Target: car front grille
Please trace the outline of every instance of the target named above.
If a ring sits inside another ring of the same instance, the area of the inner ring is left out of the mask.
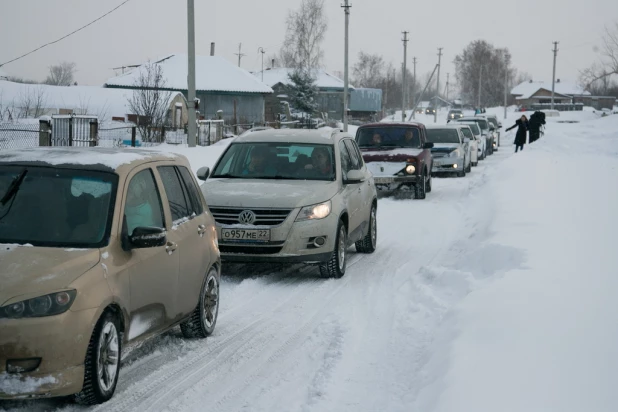
[[[255,215],[255,220],[254,225],[267,226],[277,226],[284,222],[292,210],[293,209],[268,209],[246,208],[231,208],[211,207],[210,210],[213,215],[216,222],[223,225],[232,225],[242,223],[239,219],[240,214],[245,211],[252,211]]]
[[[261,255],[272,254],[277,254],[282,250],[284,242],[272,242],[268,243],[262,243],[253,245],[245,243],[230,244],[228,243],[224,244],[220,243],[219,245],[219,249],[221,253],[239,254],[257,254]]]

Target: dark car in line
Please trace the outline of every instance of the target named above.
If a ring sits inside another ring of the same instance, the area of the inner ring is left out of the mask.
[[[431,191],[431,172],[433,161],[430,149],[434,147],[432,143],[427,142],[425,126],[420,123],[407,122],[403,123],[374,123],[364,125],[358,128],[355,139],[362,153],[364,161],[374,177],[375,184],[379,194],[384,195],[393,194],[397,195],[412,194],[418,199],[424,199],[427,193]]]

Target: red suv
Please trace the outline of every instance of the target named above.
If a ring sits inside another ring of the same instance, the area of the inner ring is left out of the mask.
[[[426,141],[425,125],[418,123],[371,123],[359,127],[356,136],[356,142],[362,152],[364,160],[368,168],[372,172],[378,193],[383,194],[395,194],[414,193],[415,198],[424,199],[427,192],[431,192],[431,172],[433,161],[430,150],[434,144]]]

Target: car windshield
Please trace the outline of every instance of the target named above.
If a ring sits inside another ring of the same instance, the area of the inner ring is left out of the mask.
[[[483,119],[475,119],[476,123],[480,125],[478,126],[484,131],[489,129],[488,123],[487,120]]]
[[[460,143],[459,137],[458,133],[456,129],[427,129],[427,141],[433,143]]]
[[[308,180],[322,180],[331,181],[335,180],[335,166],[333,145],[324,144],[284,143],[264,142],[232,143],[218,162],[214,169],[212,178],[221,178],[266,179]]]
[[[479,135],[481,134],[481,131],[477,123],[467,122],[461,122],[469,126],[473,133],[478,136]]]
[[[465,127],[461,129],[465,137],[470,139],[474,139],[474,137],[472,132],[469,128],[465,128]]]
[[[0,243],[31,244],[35,246],[88,248],[102,247],[108,242],[118,177],[112,173],[70,169],[58,169],[46,167],[0,166]]]
[[[420,130],[416,127],[405,127],[374,127],[362,128],[358,130],[356,138],[357,143],[360,148],[371,148],[408,147],[421,148]]]

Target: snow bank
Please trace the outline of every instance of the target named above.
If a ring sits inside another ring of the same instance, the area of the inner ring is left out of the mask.
[[[572,115],[584,120],[577,124],[550,123],[544,138],[498,166],[488,188],[495,194],[496,212],[492,227],[493,234],[484,242],[485,246],[492,244],[511,252],[498,260],[502,274],[465,298],[460,305],[449,313],[436,337],[433,354],[424,369],[425,388],[416,400],[419,411],[614,411],[618,402],[618,394],[614,383],[618,378],[618,307],[615,299],[618,288],[618,258],[615,235],[618,231],[618,193],[617,189],[618,168],[618,115],[589,121],[582,112]]]

